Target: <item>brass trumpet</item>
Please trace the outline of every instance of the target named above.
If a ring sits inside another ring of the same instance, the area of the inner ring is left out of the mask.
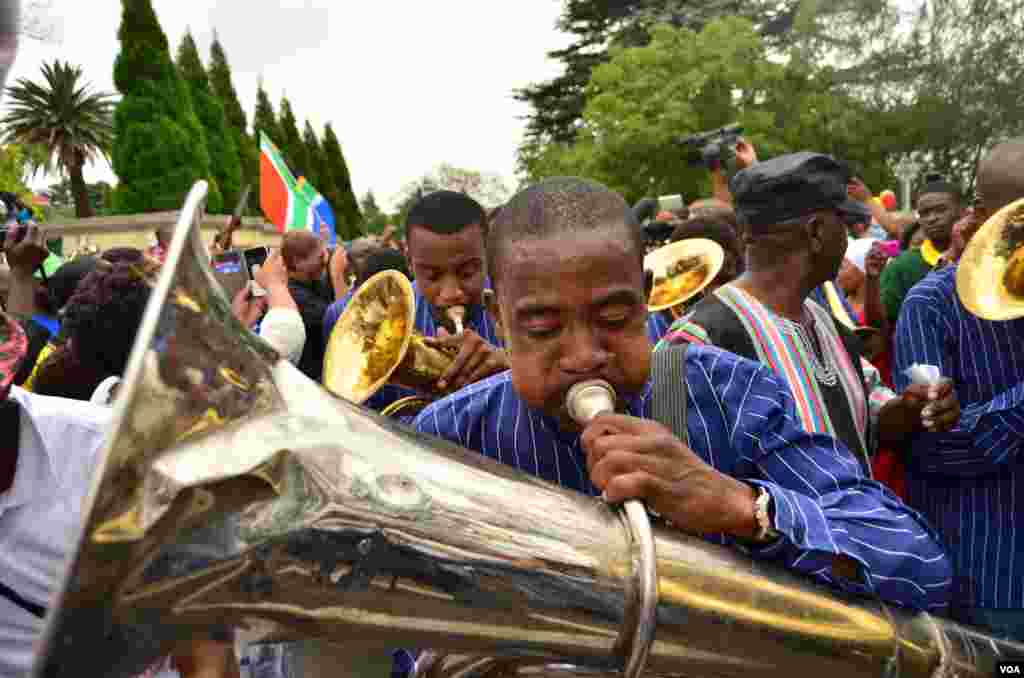
[[[421,334],[413,330],[416,308],[412,285],[403,274],[391,270],[378,273],[367,280],[353,296],[331,333],[324,360],[323,383],[329,391],[356,404],[362,404],[387,383],[413,390],[426,397],[399,401],[402,407],[390,408],[389,414],[409,414],[447,392],[437,388],[437,382],[454,360],[456,353],[429,346]]]
[[[725,254],[721,246],[710,239],[693,238],[679,241],[657,249],[644,257],[644,270],[653,273],[654,279],[648,302],[648,309],[651,313],[667,310],[677,319],[682,313],[684,303],[702,291],[714,280],[723,266]]]
[[[1024,316],[1024,198],[1008,205],[989,218],[978,230],[968,243],[961,257],[956,274],[957,293],[964,306],[977,317],[995,321],[1009,320]]]

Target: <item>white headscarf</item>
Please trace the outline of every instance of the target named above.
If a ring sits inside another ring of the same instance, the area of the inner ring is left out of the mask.
[[[865,273],[865,267],[866,257],[876,240],[869,238],[861,238],[859,239],[853,239],[849,241],[845,257],[848,261],[860,271]]]

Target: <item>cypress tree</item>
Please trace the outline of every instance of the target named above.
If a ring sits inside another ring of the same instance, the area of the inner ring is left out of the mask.
[[[208,73],[211,87],[220,100],[225,112],[227,122],[233,133],[240,154],[242,173],[242,186],[257,182],[259,171],[259,153],[257,140],[248,134],[248,120],[233,83],[232,72],[219,37],[215,30]]]
[[[297,126],[297,121],[295,117],[289,100],[285,96],[281,101],[279,120],[282,136],[279,147],[296,177],[303,176],[309,177],[309,173],[312,172],[310,159]]]
[[[201,124],[192,107],[189,91],[171,60],[168,43],[149,0],[122,0],[122,21],[118,34],[121,48],[114,65],[114,81],[122,96],[115,113],[115,137],[112,154],[113,168],[120,181],[114,195],[114,210],[125,213],[180,209],[186,195],[197,179],[211,179],[210,161]]]
[[[254,138],[258,148],[261,132],[266,133],[279,149],[282,142],[282,132],[272,105],[266,92],[263,88],[261,81],[258,87],[257,96],[257,102],[254,115],[253,126]]]
[[[329,176],[325,172],[325,160],[320,143],[313,128],[307,119],[303,132],[303,143],[309,160],[310,168],[306,176],[315,187],[323,193],[323,187],[330,183]]]
[[[194,109],[204,129],[211,165],[211,170],[222,195],[220,210],[214,210],[212,198],[208,203],[210,212],[231,210],[238,201],[241,190],[241,160],[234,133],[229,127],[222,104],[212,91],[207,73],[201,62],[195,43],[190,33],[186,33],[179,47],[177,64],[182,77],[188,86]]]
[[[362,218],[356,197],[353,192],[348,168],[338,140],[330,123],[325,126],[323,148],[326,164],[337,193],[337,202],[332,205],[340,236],[344,229],[344,239],[351,239],[359,236],[362,231]]]

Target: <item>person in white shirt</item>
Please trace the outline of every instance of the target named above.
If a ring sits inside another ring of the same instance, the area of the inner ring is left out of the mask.
[[[74,546],[82,518],[82,508],[110,421],[110,409],[87,402],[36,395],[9,385],[28,344],[18,323],[0,312],[0,500],[0,678],[20,678],[31,669],[35,644],[42,631],[46,610],[61,584],[66,559]]]

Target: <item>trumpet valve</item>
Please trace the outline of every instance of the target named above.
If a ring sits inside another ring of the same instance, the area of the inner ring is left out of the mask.
[[[464,323],[466,312],[466,306],[453,306],[447,310],[446,314],[454,325],[456,334],[462,334],[464,327]]]
[[[600,414],[614,412],[615,400],[615,394],[613,388],[606,381],[597,379],[581,382],[574,385],[566,395],[566,404],[569,415],[581,426],[588,424],[592,419]]]

